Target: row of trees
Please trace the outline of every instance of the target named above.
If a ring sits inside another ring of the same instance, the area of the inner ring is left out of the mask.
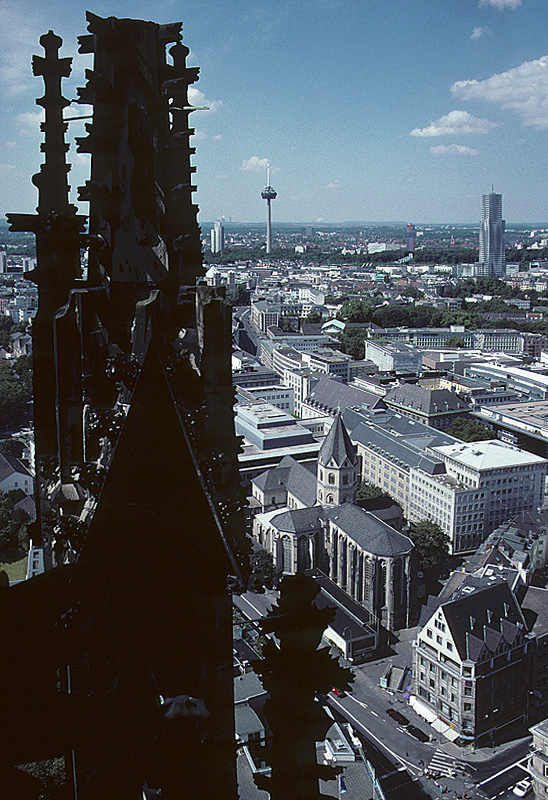
[[[14,506],[26,496],[21,490],[17,489],[6,493],[0,493],[0,561],[20,557],[26,552],[28,544],[28,525],[30,521],[29,515],[23,510]]]
[[[28,421],[31,417],[30,405],[32,398],[32,356],[22,356],[12,362],[0,359],[0,418],[2,427],[6,429],[18,426]]]

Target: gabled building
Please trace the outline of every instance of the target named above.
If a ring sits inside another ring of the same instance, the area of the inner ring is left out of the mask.
[[[27,495],[32,494],[34,489],[33,484],[33,476],[21,461],[13,456],[0,454],[0,492],[5,493],[13,490],[20,489]]]
[[[457,738],[480,745],[494,742],[510,726],[527,721],[533,682],[535,642],[529,633],[524,614],[515,596],[504,579],[487,587],[480,581],[469,578],[446,603],[436,599],[424,609],[419,632],[415,642],[413,689],[415,696],[414,708],[436,726],[437,722],[450,728]]]
[[[468,417],[469,411],[468,405],[454,393],[446,389],[427,389],[417,384],[404,383],[388,392],[383,399],[387,407],[440,430],[445,430],[459,417]]]

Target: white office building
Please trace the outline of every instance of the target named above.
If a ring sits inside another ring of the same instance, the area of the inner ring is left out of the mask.
[[[535,510],[543,504],[548,460],[495,440],[468,443],[457,443],[432,448],[432,454],[437,455],[445,464],[445,472],[427,471],[419,466],[412,467],[409,472],[409,520],[417,522],[427,518],[439,525],[448,535],[451,553],[462,553],[474,551],[490,532],[504,521],[524,511]]]

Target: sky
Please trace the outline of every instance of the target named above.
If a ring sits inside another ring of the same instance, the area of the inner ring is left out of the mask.
[[[279,194],[272,204],[273,222],[403,221],[416,223],[478,223],[482,194],[494,190],[503,194],[503,215],[509,224],[548,221],[548,0],[184,0],[157,0],[153,3],[130,0],[0,0],[0,211],[33,212],[38,196],[30,178],[41,162],[40,110],[34,103],[43,90],[42,78],[32,77],[31,57],[42,52],[38,37],[51,28],[64,39],[60,55],[73,57],[73,75],[62,84],[65,96],[72,99],[84,81],[84,69],[92,67],[91,57],[77,54],[77,36],[86,33],[86,9],[99,15],[150,19],[159,23],[183,21],[183,41],[191,50],[187,63],[200,67],[200,81],[191,88],[191,104],[209,108],[193,113],[197,201],[202,223],[221,218],[235,222],[261,222],[267,215],[260,193],[266,182],[266,161],[271,163],[271,183]],[[76,153],[72,144],[68,157],[73,166],[70,178],[74,202],[77,188],[89,177],[88,156]],[[81,121],[69,125],[69,142],[85,133]],[[73,104],[65,115],[82,114],[87,108]]]

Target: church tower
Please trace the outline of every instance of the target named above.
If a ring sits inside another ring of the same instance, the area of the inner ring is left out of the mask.
[[[356,449],[350,439],[339,411],[319,451],[317,466],[317,501],[323,506],[334,506],[355,500],[359,479],[358,458]]]

